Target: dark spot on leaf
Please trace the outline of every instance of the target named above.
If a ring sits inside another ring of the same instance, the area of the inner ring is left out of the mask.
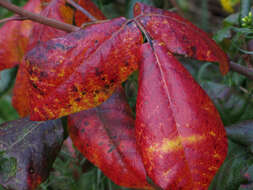
[[[82,127],[81,132],[84,133],[85,131],[84,127],[83,129]]]
[[[34,174],[35,172],[33,167],[29,167],[28,171],[30,175],[31,174]]]
[[[109,89],[110,85],[106,84],[104,87],[104,88]]]
[[[36,90],[38,88],[37,85],[36,86],[33,82],[32,85]]]
[[[115,81],[116,80],[112,79],[111,78],[110,83],[115,83]]]
[[[195,56],[196,55],[196,51],[197,51],[196,47],[192,46],[191,49],[191,51],[192,55],[190,56]]]
[[[72,87],[72,91],[74,92],[78,92],[78,90],[76,86],[74,84]]]
[[[95,90],[95,94],[98,94],[99,92],[99,90]]]
[[[102,77],[101,80],[105,81],[105,77]]]
[[[95,69],[95,74],[96,76],[100,76],[103,72],[101,70],[100,72],[98,68]]]
[[[95,40],[95,44],[98,43],[98,40]]]
[[[127,62],[124,63],[125,66],[129,66],[129,63]]]
[[[45,72],[40,72],[40,77],[47,77],[47,73]]]
[[[80,102],[81,100],[81,98],[76,98],[75,101]]]
[[[85,121],[84,122],[84,126],[88,126],[89,124],[89,122]]]
[[[84,91],[83,90],[82,95],[85,95],[87,93]]]

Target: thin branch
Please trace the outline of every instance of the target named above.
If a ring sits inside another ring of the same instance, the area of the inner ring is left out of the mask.
[[[22,17],[22,16],[17,15],[15,16],[14,16],[6,18],[0,20],[0,24],[11,21],[23,21],[27,19],[26,17]]]
[[[74,7],[74,8],[80,11],[92,21],[94,22],[98,20],[86,10],[82,7],[72,0],[67,0],[65,1]]]
[[[68,32],[71,32],[79,30],[80,28],[73,25],[64,23],[59,21],[42,16],[41,15],[32,13],[23,9],[23,8],[18,7],[4,0],[0,0],[0,6],[1,6],[17,14],[27,18],[33,21],[50,26],[55,28],[61,30]]]
[[[249,68],[246,67],[235,63],[231,61],[230,64],[230,69],[233,71],[243,75],[247,77],[252,80],[253,80],[253,69]]]

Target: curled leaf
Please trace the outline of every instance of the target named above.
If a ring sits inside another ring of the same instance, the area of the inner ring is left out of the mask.
[[[223,74],[227,73],[229,69],[229,61],[227,56],[217,44],[204,32],[185,19],[174,13],[149,6],[140,3],[136,3],[134,9],[134,13],[137,19],[143,26],[153,39],[157,40],[161,43],[163,43],[166,45],[170,52],[191,57],[200,60],[204,61],[217,62],[220,64],[220,69]]]
[[[63,38],[59,38],[53,39],[36,47],[26,54],[26,66],[32,88],[30,89],[31,99],[31,120],[44,120],[56,118],[90,108],[97,106],[110,97],[116,87],[125,80],[133,71],[137,69],[137,63],[139,59],[138,50],[143,40],[142,35],[134,22],[127,22],[125,18],[119,18],[106,22],[90,26],[82,30],[68,34]]]
[[[213,104],[207,95],[195,81],[189,73],[173,56],[166,47],[154,40],[151,44],[144,44],[141,49],[142,61],[140,65],[139,85],[136,109],[136,132],[137,144],[141,153],[144,165],[148,175],[153,181],[163,189],[180,189],[184,190],[201,189],[207,189],[211,181],[226,157],[227,149],[227,143],[225,131],[219,115]]]
[[[68,117],[69,131],[70,136],[72,139],[76,148],[88,159],[103,171],[103,173],[109,177],[112,181],[119,185],[127,187],[146,189],[151,187],[147,184],[146,175],[141,158],[136,149],[136,144],[134,132],[134,120],[131,114],[131,110],[125,98],[123,89],[119,88],[115,92],[108,100],[98,107],[77,113],[73,114]]]
[[[50,170],[63,142],[63,129],[60,120],[41,122],[34,122],[30,121],[26,118],[23,118],[0,125],[0,168],[5,170],[0,170],[0,184],[4,186],[5,188],[15,190],[33,190],[48,177]]]

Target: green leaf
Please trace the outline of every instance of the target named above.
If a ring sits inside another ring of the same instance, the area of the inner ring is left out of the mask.
[[[238,190],[241,184],[246,184],[248,183],[248,179],[244,176],[245,172],[247,171],[249,167],[253,166],[253,159],[252,154],[249,153],[246,148],[240,145],[236,144],[231,141],[229,141],[229,152],[225,161],[217,174],[214,179],[210,187],[209,186],[209,190]]]
[[[240,123],[239,123],[226,127],[227,136],[232,140],[243,145],[250,146],[252,146],[253,144],[253,120],[248,120],[250,121],[244,121]]]

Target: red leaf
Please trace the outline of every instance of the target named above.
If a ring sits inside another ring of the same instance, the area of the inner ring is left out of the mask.
[[[18,65],[27,49],[28,42],[33,26],[33,22],[28,20],[24,21],[10,21],[2,26],[0,30],[0,48],[1,46],[0,53],[0,70],[13,67],[16,65]],[[24,7],[24,9],[35,13],[39,13],[41,9],[41,5],[40,0],[30,0]]]
[[[136,150],[136,143],[134,133],[134,120],[131,114],[131,110],[125,99],[123,88],[120,88],[104,103],[98,107],[74,114],[68,117],[69,134],[73,141],[76,148],[90,161],[102,170],[104,174],[117,184],[121,186],[145,189],[150,188],[146,181],[146,175],[140,155]]]
[[[194,80],[187,70],[176,60],[166,47],[155,41],[152,47],[148,44],[143,45],[141,51],[143,61],[141,62],[139,84],[136,113],[136,130],[137,144],[140,150],[146,171],[152,180],[163,189],[180,189],[184,190],[201,189],[207,189],[215,174],[226,157],[227,147],[227,143],[225,131],[219,115],[213,104],[207,95],[202,89]]]
[[[99,20],[105,20],[106,18],[103,14],[91,0],[79,0],[78,3],[78,4],[86,10],[93,16]],[[91,22],[91,20],[84,14],[80,11],[77,10],[75,14],[75,23],[77,26],[81,26],[84,23]]]
[[[29,93],[28,89],[31,88],[29,82],[27,73],[25,69],[25,61],[23,60],[20,64],[14,88],[14,94],[12,99],[12,103],[15,108],[18,112],[21,117],[24,117],[30,114],[30,109],[29,105],[30,101]],[[51,18],[67,23],[72,24],[73,17],[75,12],[70,7],[65,4],[65,0],[52,0],[48,5],[41,13],[41,15]],[[53,38],[62,36],[66,34],[66,32],[41,24],[35,23],[30,38],[28,49],[32,49],[37,44],[48,41],[48,40]]]
[[[152,38],[166,44],[167,48],[173,53],[179,54],[191,57],[204,61],[217,62],[220,64],[220,69],[223,74],[227,73],[229,69],[229,61],[227,56],[215,42],[204,32],[192,24],[190,22],[174,13],[151,7],[137,2],[134,8],[134,13],[138,20],[144,27],[146,31],[150,34]]]
[[[113,92],[116,87],[125,80],[133,71],[137,69],[137,63],[139,59],[138,54],[138,50],[143,40],[141,32],[137,28],[136,24],[132,22],[126,22],[126,18],[119,18],[100,24],[92,25],[83,30],[69,34],[64,37],[51,40],[36,47],[28,53],[26,57],[27,63],[27,70],[29,74],[29,79],[32,86],[31,91],[31,120],[44,120],[56,118],[90,108],[97,106],[106,100]]]
[[[48,5],[41,13],[41,15],[49,18],[53,18],[54,19],[65,23],[72,24],[74,15],[74,10],[70,7],[67,5],[65,0],[52,0]],[[47,41],[53,38],[59,37],[64,35],[68,33],[67,32],[60,30],[54,28],[49,26],[38,23],[37,22],[34,26],[30,39],[29,44],[29,50],[39,43]]]

